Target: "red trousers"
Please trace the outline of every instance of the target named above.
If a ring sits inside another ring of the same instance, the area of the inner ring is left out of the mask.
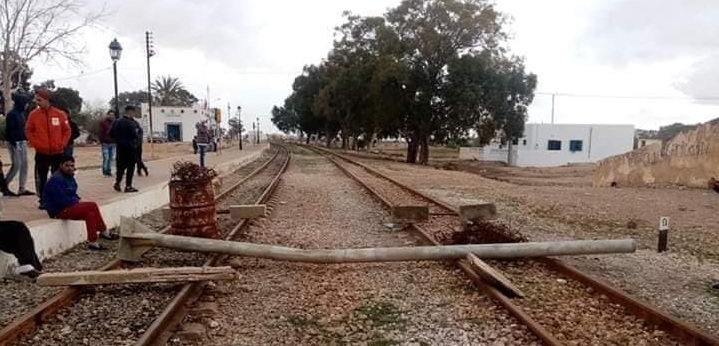
[[[98,238],[98,232],[106,231],[106,226],[102,218],[98,205],[94,202],[80,202],[65,209],[57,215],[57,219],[74,220],[83,220],[86,224],[88,242],[95,242]]]

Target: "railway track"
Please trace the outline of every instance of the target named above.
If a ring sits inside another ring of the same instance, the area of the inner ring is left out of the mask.
[[[508,310],[538,336],[545,344],[556,345],[620,344],[625,345],[674,345],[678,344],[699,345],[719,345],[719,339],[654,308],[647,303],[638,300],[607,284],[580,272],[555,259],[543,259],[511,261],[489,261],[493,266],[501,270],[526,294],[525,298],[511,299],[483,282],[465,261],[457,261],[457,265],[468,275],[477,286]],[[429,244],[440,244],[439,239],[450,239],[452,234],[461,230],[455,208],[402,184],[364,164],[324,149],[307,147],[328,157],[337,167],[366,188],[387,207],[398,205],[427,205],[430,210],[430,221],[411,225],[412,229]]]
[[[167,336],[163,333],[177,322],[167,319],[168,315],[179,316],[177,307],[201,291],[202,283],[194,285],[111,285],[88,289],[69,288],[62,290],[37,290],[35,285],[26,292],[41,291],[34,300],[43,299],[38,305],[16,317],[0,331],[0,345],[9,344],[34,345],[53,344],[146,344]],[[222,179],[223,192],[216,196],[218,205],[259,203],[267,198],[276,185],[289,160],[289,152],[283,146],[273,146],[273,153],[250,163]],[[141,266],[190,266],[214,264],[219,258],[192,253],[184,253],[168,250],[153,249],[144,256]],[[49,270],[81,270],[97,268],[97,262],[101,260],[108,261],[98,269],[105,270],[134,267],[139,264],[131,264],[112,259],[115,251],[109,251],[88,264],[68,265],[73,261],[81,261],[88,254],[80,249],[47,266]],[[218,219],[219,232],[227,239],[232,239],[246,223],[231,221],[228,215],[219,214]],[[157,209],[139,219],[159,232],[166,232],[170,228],[165,226],[161,211]]]

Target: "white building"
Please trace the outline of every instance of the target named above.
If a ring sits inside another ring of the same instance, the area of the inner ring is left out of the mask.
[[[210,111],[197,106],[191,107],[162,107],[153,105],[152,109],[153,127],[153,131],[156,137],[160,137],[172,142],[178,141],[185,142],[191,142],[196,133],[195,124],[203,120],[207,120]],[[149,112],[147,103],[141,103],[141,109],[143,130],[146,138],[150,137],[149,124]]]
[[[512,165],[524,167],[541,167],[558,166],[575,163],[589,163],[633,150],[634,140],[634,125],[601,125],[579,124],[525,124],[524,137],[513,143],[511,156],[506,145],[502,146],[498,141],[494,141],[489,145],[479,148],[460,148],[460,159],[471,159],[508,162]]]

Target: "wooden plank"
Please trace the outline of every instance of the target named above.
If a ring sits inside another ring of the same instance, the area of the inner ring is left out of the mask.
[[[391,206],[391,214],[394,220],[398,222],[423,222],[429,220],[429,209],[427,205],[422,206]]]
[[[476,270],[483,279],[503,292],[512,296],[521,297],[525,297],[525,295],[521,290],[511,283],[512,282],[500,272],[496,270],[476,256],[472,254],[468,254],[466,258],[472,267],[472,268]]]
[[[266,205],[262,204],[256,205],[231,205],[229,208],[229,212],[233,220],[261,218],[266,216]]]
[[[94,271],[88,271],[53,273],[45,273],[38,277],[36,283],[43,286],[78,286],[114,284],[149,283],[172,282],[188,282],[212,280],[231,280],[236,279],[239,275],[230,267],[227,266],[223,267],[188,267],[166,268],[141,268],[129,270]]]

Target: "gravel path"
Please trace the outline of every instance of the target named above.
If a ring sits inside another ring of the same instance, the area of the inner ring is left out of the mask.
[[[57,316],[57,323],[44,324],[31,336],[20,343],[32,345],[77,344],[96,344],[98,340],[103,340],[103,344],[125,345],[134,343],[177,292],[182,284],[152,284],[150,285],[116,285],[98,286],[90,290],[70,308],[62,309]],[[186,253],[164,249],[154,249],[145,254],[141,263],[125,265],[128,267],[157,267],[201,265],[207,256],[196,253]],[[272,174],[263,172],[247,181],[240,187],[241,191],[234,191],[223,198],[221,205],[247,203],[249,199],[259,198],[259,185],[269,183]],[[219,215],[218,220],[221,234],[225,234],[236,224],[226,215]],[[238,178],[230,178],[224,179],[223,185],[229,186],[243,177],[260,165],[261,161],[237,173]],[[156,215],[140,219],[156,229],[162,228],[164,221]],[[277,165],[273,162],[267,169],[277,171]]]
[[[455,267],[433,262],[332,265],[301,264],[242,258],[236,258],[231,261],[238,267],[243,279],[236,282],[219,283],[215,291],[219,313],[209,319],[188,317],[187,323],[198,319],[210,326],[207,338],[194,344],[243,345],[339,345],[347,344],[376,345],[427,345],[431,344],[454,345],[482,344],[495,345],[537,344],[525,328],[487,298],[478,293],[469,281]],[[246,239],[254,242],[308,248],[333,248],[413,245],[414,241],[408,233],[392,231],[382,225],[390,219],[382,207],[361,188],[323,158],[303,152],[293,155],[293,161],[278,191],[279,202],[269,220],[249,229]],[[175,344],[188,342],[174,339]]]

